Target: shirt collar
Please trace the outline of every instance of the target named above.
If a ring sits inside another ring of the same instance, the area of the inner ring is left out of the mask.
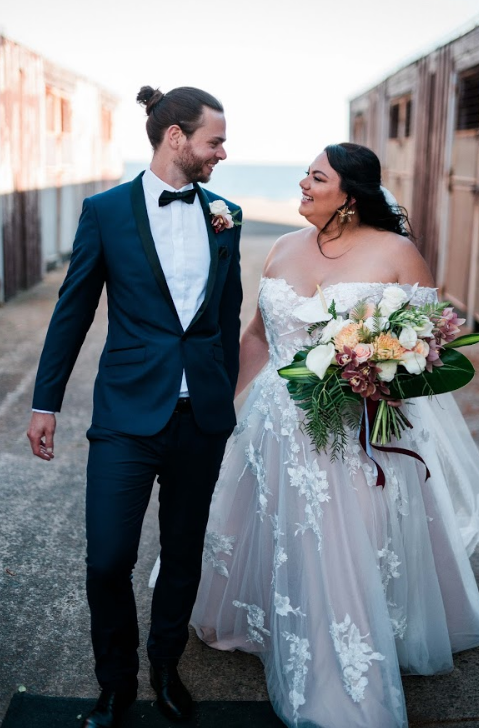
[[[171,192],[188,190],[193,188],[193,183],[189,183],[178,190],[173,187],[162,180],[158,176],[154,174],[150,168],[147,168],[143,176],[143,184],[145,191],[149,193],[153,198],[158,199],[162,192],[166,190],[171,191]]]

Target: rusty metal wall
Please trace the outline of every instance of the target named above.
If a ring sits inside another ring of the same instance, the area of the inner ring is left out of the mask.
[[[433,66],[429,57],[420,60],[417,65],[417,73],[415,135],[414,181],[413,197],[414,203],[411,213],[412,224],[419,237],[419,248],[433,271],[437,272],[440,219],[440,210],[443,183],[449,96],[453,62],[450,46],[446,46],[435,53]]]
[[[40,280],[42,274],[41,257],[41,242],[39,212],[39,186],[41,182],[40,171],[42,163],[41,140],[38,133],[41,123],[42,62],[36,54],[1,37],[0,42],[1,63],[0,67],[2,95],[0,133],[0,148],[4,167],[9,167],[12,192],[1,195],[0,202],[2,209],[3,271],[4,271],[3,298],[7,301],[19,290],[29,287]]]
[[[479,323],[479,255],[477,251],[479,235],[475,230],[474,215],[479,216],[473,196],[477,196],[477,173],[471,174],[467,189],[463,190],[456,179],[460,167],[456,158],[460,151],[461,135],[455,132],[457,83],[460,74],[479,65],[479,26],[467,33],[434,50],[428,55],[405,67],[350,102],[350,139],[359,143],[364,140],[380,157],[385,183],[391,182],[392,191],[396,193],[400,203],[406,204],[419,249],[429,264],[441,293],[467,312],[468,324],[472,326],[475,318]],[[412,99],[412,138],[404,140],[389,139],[389,112],[392,101],[407,95]],[[412,180],[412,193],[395,186],[398,176],[396,167],[400,167],[399,173]],[[469,155],[474,166],[479,145],[471,143]],[[407,142],[408,154],[403,153]]]
[[[93,83],[47,61],[32,51],[0,35],[0,304],[38,282],[46,269],[69,256],[83,198],[105,189],[120,181],[122,165],[114,136],[116,99]],[[47,93],[55,93],[62,112],[56,119],[57,127],[53,129],[47,117]],[[66,124],[64,109],[69,113]],[[55,155],[50,154],[54,145]]]

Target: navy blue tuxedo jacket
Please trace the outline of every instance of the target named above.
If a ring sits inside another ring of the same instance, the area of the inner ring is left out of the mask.
[[[73,248],[71,260],[47,334],[36,379],[33,404],[34,409],[60,411],[67,383],[85,337],[92,323],[104,284],[107,288],[109,328],[94,388],[93,425],[133,435],[152,435],[161,430],[170,418],[178,398],[183,370],[185,370],[194,417],[200,429],[208,433],[231,432],[235,424],[233,400],[239,365],[239,317],[242,295],[240,279],[239,225],[216,234],[212,228],[209,202],[221,198],[195,184],[207,223],[211,260],[204,301],[187,329],[183,330],[166,282],[151,234],[140,174],[135,180],[85,200]],[[241,220],[241,209],[227,201],[230,211],[239,211],[235,219]]]

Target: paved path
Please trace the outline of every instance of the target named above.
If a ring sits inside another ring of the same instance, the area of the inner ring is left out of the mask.
[[[87,451],[84,434],[90,420],[92,384],[106,329],[106,307],[103,299],[95,322],[88,336],[72,376],[58,422],[55,461],[47,464],[31,456],[25,434],[28,421],[32,387],[39,354],[59,286],[66,270],[51,272],[43,283],[0,309],[0,564],[0,720],[13,693],[22,684],[32,693],[85,697],[97,695],[89,639],[88,613],[84,593],[84,473]],[[458,656],[453,674],[432,678],[406,678],[405,685],[412,725],[447,726],[460,725],[479,728],[479,649]],[[267,700],[261,664],[256,658],[240,653],[220,653],[209,649],[193,636],[182,663],[185,680],[197,700]],[[138,564],[134,574],[142,641],[140,686],[140,698],[153,698],[147,679],[147,663],[144,649],[151,593],[147,586],[149,572],[156,558],[158,533],[155,510],[156,490],[145,520]],[[271,245],[282,229],[248,222],[243,235],[243,273],[245,293],[243,320],[248,321],[254,310],[261,265]],[[457,397],[479,444],[479,376]],[[477,347],[472,356],[479,367],[479,351]]]

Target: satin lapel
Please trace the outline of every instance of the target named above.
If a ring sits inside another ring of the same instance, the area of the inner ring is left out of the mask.
[[[206,223],[210,252],[210,265],[205,295],[205,298],[187,329],[191,328],[196,322],[205,310],[209,302],[215,283],[218,264],[218,246],[216,238],[216,234],[211,223],[211,216],[209,206],[209,200],[204,190],[196,183],[194,183],[202,208]]]
[[[154,274],[160,289],[167,301],[181,326],[181,323],[168,287],[161,265],[151,233],[144,195],[142,180],[143,172],[131,182],[131,198],[134,216],[136,221],[137,227],[145,254]]]

